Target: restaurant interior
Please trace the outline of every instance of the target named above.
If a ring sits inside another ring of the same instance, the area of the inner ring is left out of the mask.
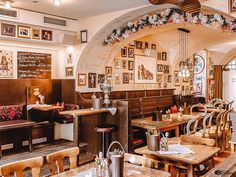
[[[0,167],[0,177],[44,177],[48,176],[59,177],[178,177],[192,177],[196,176],[213,177],[236,177],[236,113],[234,112],[236,96],[236,42],[236,0],[122,0],[117,1],[111,0],[0,0]]]

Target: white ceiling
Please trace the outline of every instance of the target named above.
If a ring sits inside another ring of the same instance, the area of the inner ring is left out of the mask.
[[[60,6],[56,6],[54,5],[53,0],[36,0],[39,2],[37,3],[33,3],[34,0],[14,0],[13,6],[17,8],[19,8],[40,12],[69,18],[76,19],[92,16],[125,9],[137,7],[145,5],[149,5],[148,0],[61,0],[62,2]]]

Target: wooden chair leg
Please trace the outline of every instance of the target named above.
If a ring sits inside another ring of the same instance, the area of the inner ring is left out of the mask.
[[[0,133],[0,160],[2,157],[2,145],[1,132]]]

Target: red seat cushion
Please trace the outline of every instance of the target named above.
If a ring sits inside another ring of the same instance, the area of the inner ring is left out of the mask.
[[[171,107],[171,113],[177,113],[178,111],[177,106],[175,105]]]
[[[134,146],[135,145],[143,143],[143,140],[142,139],[134,138],[133,141]]]

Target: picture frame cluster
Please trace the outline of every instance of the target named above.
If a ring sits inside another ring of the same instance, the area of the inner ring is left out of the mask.
[[[52,30],[37,28],[39,27],[33,27],[29,26],[12,24],[8,23],[1,23],[1,36],[6,37],[11,37],[27,39],[36,40],[53,41],[53,32]]]

